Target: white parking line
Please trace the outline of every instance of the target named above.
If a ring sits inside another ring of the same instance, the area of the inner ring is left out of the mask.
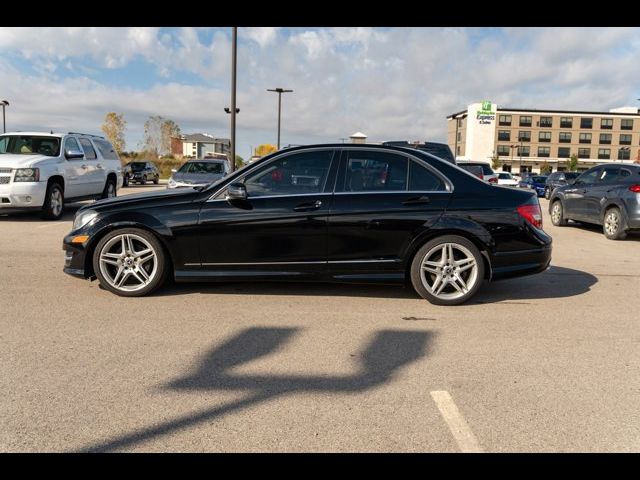
[[[60,225],[65,225],[68,229],[69,223],[67,222],[50,222],[52,223],[47,223],[40,225],[39,224],[36,228],[40,229]]]
[[[472,431],[455,404],[450,394],[446,391],[432,391],[430,393],[460,449],[464,453],[484,453]]]

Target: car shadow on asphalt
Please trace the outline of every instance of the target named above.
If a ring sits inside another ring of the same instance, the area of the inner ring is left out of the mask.
[[[158,290],[151,296],[171,296],[197,293],[204,294],[222,294],[250,296],[254,295],[309,296],[324,296],[384,298],[395,299],[420,299],[418,295],[410,286],[396,285],[374,285],[326,283],[263,282],[231,282],[229,283],[173,283]],[[485,283],[474,297],[464,305],[530,300],[537,299],[570,297],[586,293],[598,281],[596,277],[586,272],[563,267],[551,266],[547,271],[534,275]]]
[[[594,232],[594,234],[598,234],[604,237],[603,230],[603,226],[599,225],[592,224],[574,221],[570,221],[567,227],[562,228],[576,228],[588,232]],[[635,230],[633,231],[629,231],[625,240],[617,240],[623,242],[626,240],[633,241],[640,241],[640,231]]]
[[[354,373],[343,375],[291,375],[236,373],[232,371],[237,367],[281,350],[301,329],[295,328],[254,327],[243,330],[225,342],[210,349],[201,359],[199,364],[193,371],[162,386],[162,390],[198,392],[209,394],[218,391],[246,392],[246,396],[237,400],[176,418],[83,448],[83,452],[102,452],[126,449],[143,442],[201,424],[209,424],[221,416],[248,408],[277,397],[301,393],[323,394],[334,393],[360,393],[380,386],[393,380],[399,370],[426,355],[436,332],[424,330],[384,330],[376,332],[360,354],[351,354],[358,359],[359,366]]]
[[[28,211],[7,213],[0,213],[0,222],[6,221],[15,222],[36,222],[40,223],[45,222],[57,222],[55,221],[43,219],[41,216],[40,210],[32,210]],[[86,203],[74,203],[65,205],[63,215],[61,219],[57,220],[58,222],[65,221],[73,221],[75,214],[82,206],[86,205]]]

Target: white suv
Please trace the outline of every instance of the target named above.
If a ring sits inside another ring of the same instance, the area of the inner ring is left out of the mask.
[[[33,209],[40,209],[45,219],[58,219],[63,215],[64,202],[113,197],[122,184],[122,170],[119,158],[110,143],[102,137],[78,133],[11,132],[0,135],[0,213],[16,210]]]

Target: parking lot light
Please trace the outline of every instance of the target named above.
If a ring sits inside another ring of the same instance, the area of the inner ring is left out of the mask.
[[[3,113],[3,133],[6,133],[6,124],[5,111],[5,107],[10,105],[10,103],[5,99],[1,101],[0,100],[0,105],[2,105]]]

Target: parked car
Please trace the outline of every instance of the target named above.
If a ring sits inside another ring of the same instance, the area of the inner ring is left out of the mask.
[[[462,164],[461,165],[457,165],[461,168],[476,176],[480,179],[482,180],[484,178],[484,174],[483,170],[481,166],[470,165],[466,165]]]
[[[498,185],[513,186],[518,186],[518,182],[510,172],[498,172],[497,175]]]
[[[44,218],[55,220],[60,219],[64,211],[65,202],[112,197],[116,196],[122,181],[121,161],[110,143],[102,137],[78,133],[9,132],[0,136],[0,213],[22,210],[40,210]]]
[[[130,183],[138,183],[144,186],[148,181],[152,181],[155,185],[159,184],[159,178],[160,174],[158,169],[154,163],[146,161],[135,161],[127,164],[127,167],[131,170],[127,177],[128,178],[127,185]]]
[[[498,177],[491,167],[489,163],[485,162],[474,161],[464,160],[457,160],[456,164],[461,167],[470,166],[474,166],[481,167],[483,172],[480,178],[485,181],[489,183],[496,184],[498,183]]]
[[[580,175],[573,183],[557,187],[551,194],[549,209],[553,224],[557,226],[566,226],[569,219],[603,226],[603,233],[609,239],[617,240],[625,238],[629,230],[640,229],[640,165],[636,164],[625,163],[614,165],[604,165],[593,167]]]
[[[410,143],[407,141],[389,141],[381,143],[382,145],[395,146],[418,149],[419,150],[424,151],[449,162],[455,164],[457,163],[453,154],[450,148],[447,144],[435,142],[429,142],[417,143],[419,142]]]
[[[226,160],[220,159],[199,159],[189,161],[184,164],[177,170],[173,169],[167,188],[204,186],[221,179],[229,173],[229,164]]]
[[[64,239],[66,273],[84,278],[97,278],[105,289],[122,296],[143,296],[158,288],[171,273],[177,281],[310,280],[345,282],[409,282],[420,296],[437,305],[461,304],[475,295],[484,280],[495,280],[545,271],[550,264],[552,239],[543,230],[539,201],[531,191],[495,188],[446,161],[422,151],[389,146],[328,144],[293,148],[275,152],[202,189],[174,189],[103,201],[77,211],[71,232]],[[319,182],[293,182],[292,178],[319,177]]]
[[[523,188],[531,189],[535,191],[538,197],[544,196],[545,187],[545,183],[547,178],[546,176],[533,175],[529,175],[518,183],[518,187]]]
[[[580,174],[577,172],[566,172],[558,171],[550,174],[547,178],[545,184],[544,197],[549,200],[551,194],[555,188],[560,186],[569,184],[573,182]]]

